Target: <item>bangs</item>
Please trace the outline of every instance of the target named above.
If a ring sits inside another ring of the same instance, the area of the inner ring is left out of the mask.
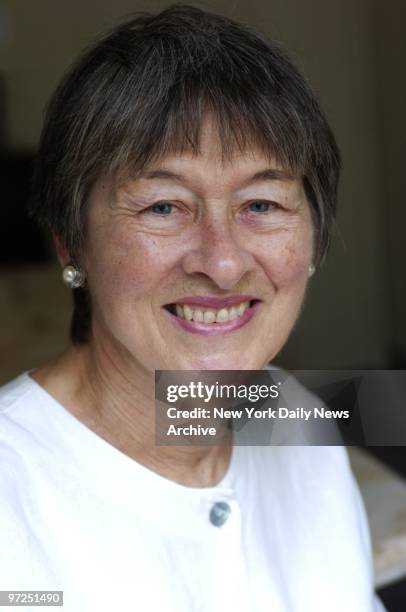
[[[225,53],[224,46],[218,56],[211,49],[210,56],[200,56],[201,49],[195,47],[186,60],[180,61],[162,41],[158,49],[144,49],[145,61],[138,57],[136,65],[120,65],[110,83],[106,83],[103,108],[94,108],[93,128],[100,132],[100,139],[94,134],[84,136],[84,143],[98,143],[93,155],[95,159],[103,160],[105,173],[135,174],[150,163],[167,156],[189,152],[198,156],[202,126],[208,116],[217,129],[222,160],[229,160],[236,154],[259,151],[295,176],[304,176],[308,164],[313,138],[304,115],[309,109],[302,101],[304,90],[291,92],[298,86],[295,80],[282,79],[273,65],[273,75],[269,70],[269,62],[258,63],[243,57],[243,50]],[[100,175],[100,168],[95,169]]]
[[[220,97],[214,98],[207,96],[206,92],[198,92],[196,98],[182,99],[169,105],[155,119],[150,116],[143,118],[140,130],[140,115],[136,113],[136,121],[129,121],[128,130],[124,136],[118,149],[114,151],[109,147],[111,158],[106,169],[108,173],[123,175],[135,175],[150,164],[169,156],[187,153],[197,156],[201,153],[200,145],[202,133],[208,119],[215,129],[219,145],[219,151],[222,162],[231,161],[237,155],[259,152],[280,166],[294,176],[303,176],[306,166],[306,154],[305,147],[289,147],[289,141],[286,137],[286,132],[280,133],[280,122],[275,119],[275,113],[272,119],[256,114],[246,104],[244,111],[241,104]]]

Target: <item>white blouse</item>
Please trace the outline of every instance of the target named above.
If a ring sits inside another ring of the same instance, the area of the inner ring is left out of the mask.
[[[26,373],[0,389],[0,590],[63,590],[65,612],[149,611],[170,612],[322,612],[375,612],[384,610],[374,593],[369,534],[363,506],[343,446],[234,446],[229,472],[215,488],[191,488],[175,483],[138,464],[91,431],[65,409]]]

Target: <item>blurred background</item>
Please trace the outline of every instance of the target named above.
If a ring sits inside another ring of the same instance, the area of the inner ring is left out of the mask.
[[[302,317],[277,363],[291,369],[370,369],[406,369],[406,268],[406,178],[404,146],[406,131],[406,38],[405,34],[406,4],[400,0],[209,0],[195,5],[253,24],[287,47],[314,87],[336,135],[343,156],[344,166],[340,190],[338,222],[330,254],[323,268],[315,274]],[[28,197],[31,171],[40,132],[45,104],[63,72],[83,46],[97,33],[135,10],[156,10],[168,6],[169,2],[129,0],[38,0],[1,0],[0,5],[0,312],[0,385],[24,370],[33,368],[63,349],[66,344],[71,305],[69,292],[62,283],[49,238],[41,234],[25,216],[24,205]],[[395,449],[374,449],[375,453],[400,472],[406,473],[404,455]],[[406,540],[403,552],[406,566]]]

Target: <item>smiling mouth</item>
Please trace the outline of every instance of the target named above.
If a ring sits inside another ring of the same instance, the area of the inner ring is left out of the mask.
[[[255,299],[250,301],[244,301],[240,303],[229,306],[225,306],[221,308],[215,308],[193,304],[173,303],[163,306],[169,313],[178,318],[187,321],[209,325],[218,326],[244,318],[244,315],[260,301]]]

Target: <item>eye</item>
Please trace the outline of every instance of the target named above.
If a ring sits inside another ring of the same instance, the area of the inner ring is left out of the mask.
[[[251,212],[261,213],[265,213],[269,212],[275,208],[277,208],[277,204],[267,201],[258,200],[250,203],[248,207]]]
[[[155,214],[162,216],[168,216],[172,212],[175,207],[174,204],[166,202],[158,202],[150,207],[149,210]]]

